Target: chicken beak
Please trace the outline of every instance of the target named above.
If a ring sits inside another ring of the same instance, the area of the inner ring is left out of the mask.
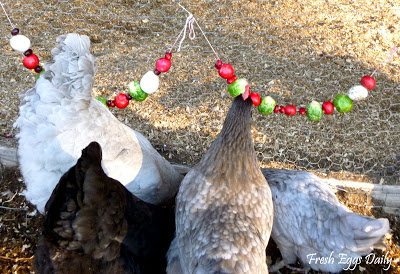
[[[246,85],[245,90],[245,91],[242,95],[243,100],[246,100],[250,95],[250,90],[249,92],[250,85]]]

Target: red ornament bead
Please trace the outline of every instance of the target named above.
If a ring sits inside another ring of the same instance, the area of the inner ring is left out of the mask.
[[[15,36],[19,34],[19,29],[18,28],[14,28],[11,32],[12,36]]]
[[[229,64],[223,64],[218,71],[220,76],[225,79],[229,79],[230,78],[234,75],[234,71],[233,67]]]
[[[290,104],[288,104],[287,106],[286,104],[285,110],[285,114],[289,115],[290,116],[294,116],[296,114],[296,110],[297,111],[295,106]]]
[[[303,115],[306,114],[306,109],[303,107],[302,106],[299,110],[299,114]]]
[[[30,49],[29,49],[23,53],[25,54],[23,55],[28,56],[33,54],[33,51]]]
[[[215,64],[215,68],[219,70],[222,66],[223,64],[221,60],[217,60],[217,62]]]
[[[334,106],[332,102],[328,101],[326,103],[325,101],[322,105],[322,110],[326,113],[324,114],[328,114],[328,115],[332,113],[333,113],[334,109]]]
[[[106,103],[108,107],[115,107],[115,100],[107,100]]]
[[[39,63],[39,59],[35,54],[31,54],[31,55],[24,57],[23,61],[23,65],[27,68],[29,69],[33,69],[37,67]]]
[[[256,106],[258,106],[261,102],[261,97],[258,93],[254,92],[253,91],[250,95],[251,100],[253,101],[253,105]]]
[[[234,74],[231,78],[227,79],[227,83],[230,84],[231,84],[237,80],[237,76],[235,75]]]
[[[366,89],[371,90],[375,87],[376,83],[374,79],[370,76],[365,76],[363,77],[362,77],[361,81],[361,85],[365,87]]]
[[[155,71],[153,71],[155,75],[159,75],[162,73],[156,69],[153,70]]]
[[[161,58],[157,60],[156,65],[156,69],[161,72],[166,72],[170,69],[171,65],[171,61],[169,59],[163,58]]]
[[[165,54],[165,59],[170,60],[172,57],[172,53],[168,52]]]
[[[279,107],[277,104],[274,109],[274,113],[278,113],[279,111]]]
[[[40,66],[38,66],[33,70],[37,73],[39,73],[43,71],[43,68]]]
[[[115,106],[116,106],[121,109],[126,107],[127,105],[128,107],[129,101],[126,95],[122,93],[121,93],[119,94],[115,97]]]
[[[284,113],[285,113],[285,107],[284,106],[280,106],[279,112]]]

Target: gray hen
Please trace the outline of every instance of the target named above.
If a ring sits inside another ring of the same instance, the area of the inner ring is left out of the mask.
[[[170,256],[178,251],[180,264],[184,273],[268,273],[265,251],[271,232],[273,217],[273,208],[269,186],[261,172],[257,161],[250,130],[252,101],[249,99],[243,100],[242,96],[238,96],[234,100],[226,118],[223,128],[202,159],[186,176],[182,182],[177,196],[176,215],[176,238],[177,246],[171,245],[178,250],[170,250]],[[168,270],[172,271],[174,267],[170,265]]]
[[[357,260],[371,252],[373,248],[383,248],[382,239],[389,230],[389,223],[387,219],[377,219],[357,214],[351,211],[339,201],[329,186],[311,173],[302,171],[274,169],[261,169],[270,186],[274,205],[274,222],[271,238],[277,243],[285,264],[293,264],[299,259],[306,271],[311,269],[334,273],[339,272],[348,267],[343,258]],[[329,263],[321,263],[314,260],[322,257],[333,258]],[[272,272],[285,265],[281,264],[270,268]]]

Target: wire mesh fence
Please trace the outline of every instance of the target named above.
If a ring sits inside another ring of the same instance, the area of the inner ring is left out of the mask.
[[[375,208],[398,214],[400,210],[400,178],[400,53],[395,53],[391,61],[387,62],[391,49],[400,46],[399,28],[400,4],[394,0],[377,0],[370,3],[363,1],[328,0],[242,1],[213,0],[189,1],[184,0],[179,2],[194,15],[223,62],[232,64],[237,76],[247,79],[251,84],[251,91],[257,91],[263,96],[271,95],[279,105],[293,104],[297,107],[304,107],[314,100],[319,102],[330,101],[338,94],[347,94],[350,87],[359,84],[360,79],[381,65],[374,77],[377,83],[365,101],[354,102],[353,110],[348,113],[325,114],[319,122],[312,122],[300,114],[290,117],[280,113],[263,115],[254,110],[252,132],[261,167],[293,168],[311,171],[322,177],[341,179],[340,184],[330,181],[338,196],[349,208],[361,214],[372,215]],[[89,35],[91,42],[91,49],[98,62],[93,95],[112,99],[120,92],[127,92],[128,83],[134,80],[139,81],[146,72],[154,69],[155,63],[171,46],[184,25],[188,15],[175,1],[159,0],[115,0],[111,2],[103,0],[34,0],[14,1],[4,0],[3,3],[14,25],[32,41],[32,49],[39,57],[42,63],[51,60],[51,50],[56,44],[55,37],[71,32]],[[118,119],[140,132],[170,161],[186,165],[197,163],[221,128],[232,99],[227,92],[227,85],[214,68],[215,55],[196,27],[196,39],[183,41],[181,52],[173,52],[172,67],[169,72],[161,75],[159,91],[151,95],[143,102],[133,102],[125,109],[110,109]],[[22,65],[22,56],[11,49],[9,42],[11,27],[5,15],[0,13],[0,141],[1,145],[15,146],[15,138],[5,139],[18,133],[11,128],[18,115],[19,93],[34,85],[35,76]],[[391,227],[394,231],[392,253],[398,258],[399,228],[399,216],[390,216]],[[344,179],[368,184],[342,184]],[[32,221],[40,222],[32,215]],[[25,230],[21,238],[27,238]]]
[[[400,7],[396,1],[375,1],[367,5],[362,1],[203,1],[197,2],[185,1],[179,2],[193,13],[223,61],[233,65],[237,76],[249,79],[253,91],[272,96],[279,105],[293,104],[300,108],[315,100],[321,102],[332,100],[336,94],[346,94],[349,88],[359,83],[361,77],[372,72],[377,65],[383,64],[375,76],[377,86],[364,101],[355,102],[353,110],[344,114],[336,112],[325,116],[318,122],[311,122],[304,116],[289,117],[279,113],[266,116],[253,111],[253,136],[261,165],[265,167],[274,166],[295,168],[330,174],[337,178],[393,185],[399,185],[400,161],[400,131],[398,126],[400,119],[400,56],[396,54],[391,62],[385,63],[391,49],[400,44],[399,29]],[[43,62],[51,59],[50,52],[58,35],[74,32],[88,35],[92,43],[92,52],[96,56],[98,67],[93,94],[112,98],[120,92],[126,92],[128,83],[133,80],[139,80],[145,72],[154,68],[155,63],[171,45],[182,28],[188,14],[172,1],[95,1],[28,0],[24,1],[3,1],[13,23],[32,41],[32,48]],[[193,42],[187,39],[179,53],[173,52],[172,69],[161,76],[160,90],[142,102],[136,102],[125,110],[111,109],[118,118],[142,133],[172,161],[192,165],[198,161],[220,129],[231,100],[226,91],[226,82],[219,77],[213,66],[216,60],[206,41],[196,29],[197,35]],[[3,13],[0,17],[0,46],[2,50],[0,66],[0,97],[1,137],[9,135],[18,112],[18,93],[34,85],[34,75],[22,67],[22,56],[11,50],[9,42],[11,28]]]

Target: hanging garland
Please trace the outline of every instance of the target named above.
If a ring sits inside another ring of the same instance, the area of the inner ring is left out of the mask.
[[[250,86],[246,79],[237,77],[234,73],[233,67],[227,63],[223,63],[200,27],[193,15],[182,6],[177,4],[182,8],[189,13],[184,27],[178,36],[170,50],[166,53],[164,57],[157,60],[155,65],[155,69],[144,74],[140,81],[134,81],[128,84],[128,94],[119,93],[112,101],[100,96],[95,98],[108,107],[114,107],[123,108],[127,107],[132,99],[139,101],[143,101],[151,94],[157,91],[159,86],[159,75],[168,71],[171,66],[172,51],[180,37],[183,35],[177,51],[179,52],[182,43],[186,36],[187,28],[189,31],[189,37],[192,41],[195,37],[193,24],[195,23],[212,49],[217,58],[215,67],[222,78],[227,80],[229,94],[234,97],[242,95],[244,99],[251,98],[254,106],[258,107],[258,111],[263,114],[280,113],[293,117],[297,112],[301,115],[307,115],[308,119],[312,121],[318,121],[322,118],[323,114],[329,115],[333,113],[335,109],[339,112],[343,113],[348,112],[353,109],[353,101],[358,101],[367,98],[369,90],[375,88],[376,82],[372,76],[378,70],[379,65],[372,74],[361,78],[360,85],[356,85],[350,88],[347,94],[337,94],[333,101],[327,101],[322,104],[314,100],[305,107],[296,108],[293,104],[287,104],[286,106],[278,105],[274,99],[270,96],[261,97],[258,92],[250,92]],[[10,44],[13,49],[24,54],[23,64],[26,68],[30,69],[39,74],[44,71],[42,66],[39,65],[39,59],[30,48],[31,42],[26,36],[19,34],[19,29],[14,27],[6,12],[2,3],[0,4],[9,22],[13,28],[11,32],[12,36],[10,40]],[[394,52],[400,52],[395,46],[391,51],[390,56],[386,62],[389,62],[393,57]]]
[[[32,49],[30,49],[31,43],[29,39],[25,36],[20,34],[20,30],[14,26],[9,17],[4,7],[2,2],[0,2],[0,4],[9,22],[13,29],[12,29],[11,33],[12,37],[10,40],[10,46],[15,50],[24,54],[25,56],[23,60],[23,65],[27,68],[32,70],[37,73],[41,73],[43,70],[42,66],[39,65],[39,58],[34,54],[33,53]]]
[[[128,87],[129,93],[127,94],[120,93],[116,96],[114,100],[108,100],[100,96],[95,98],[104,104],[109,107],[113,107],[124,108],[128,106],[130,100],[143,101],[147,98],[148,95],[153,93],[157,91],[159,86],[159,77],[158,77],[161,73],[166,72],[170,69],[171,65],[172,52],[167,52],[164,58],[158,59],[156,63],[156,67],[153,71],[149,71],[141,78],[140,82],[134,81],[130,83]]]

